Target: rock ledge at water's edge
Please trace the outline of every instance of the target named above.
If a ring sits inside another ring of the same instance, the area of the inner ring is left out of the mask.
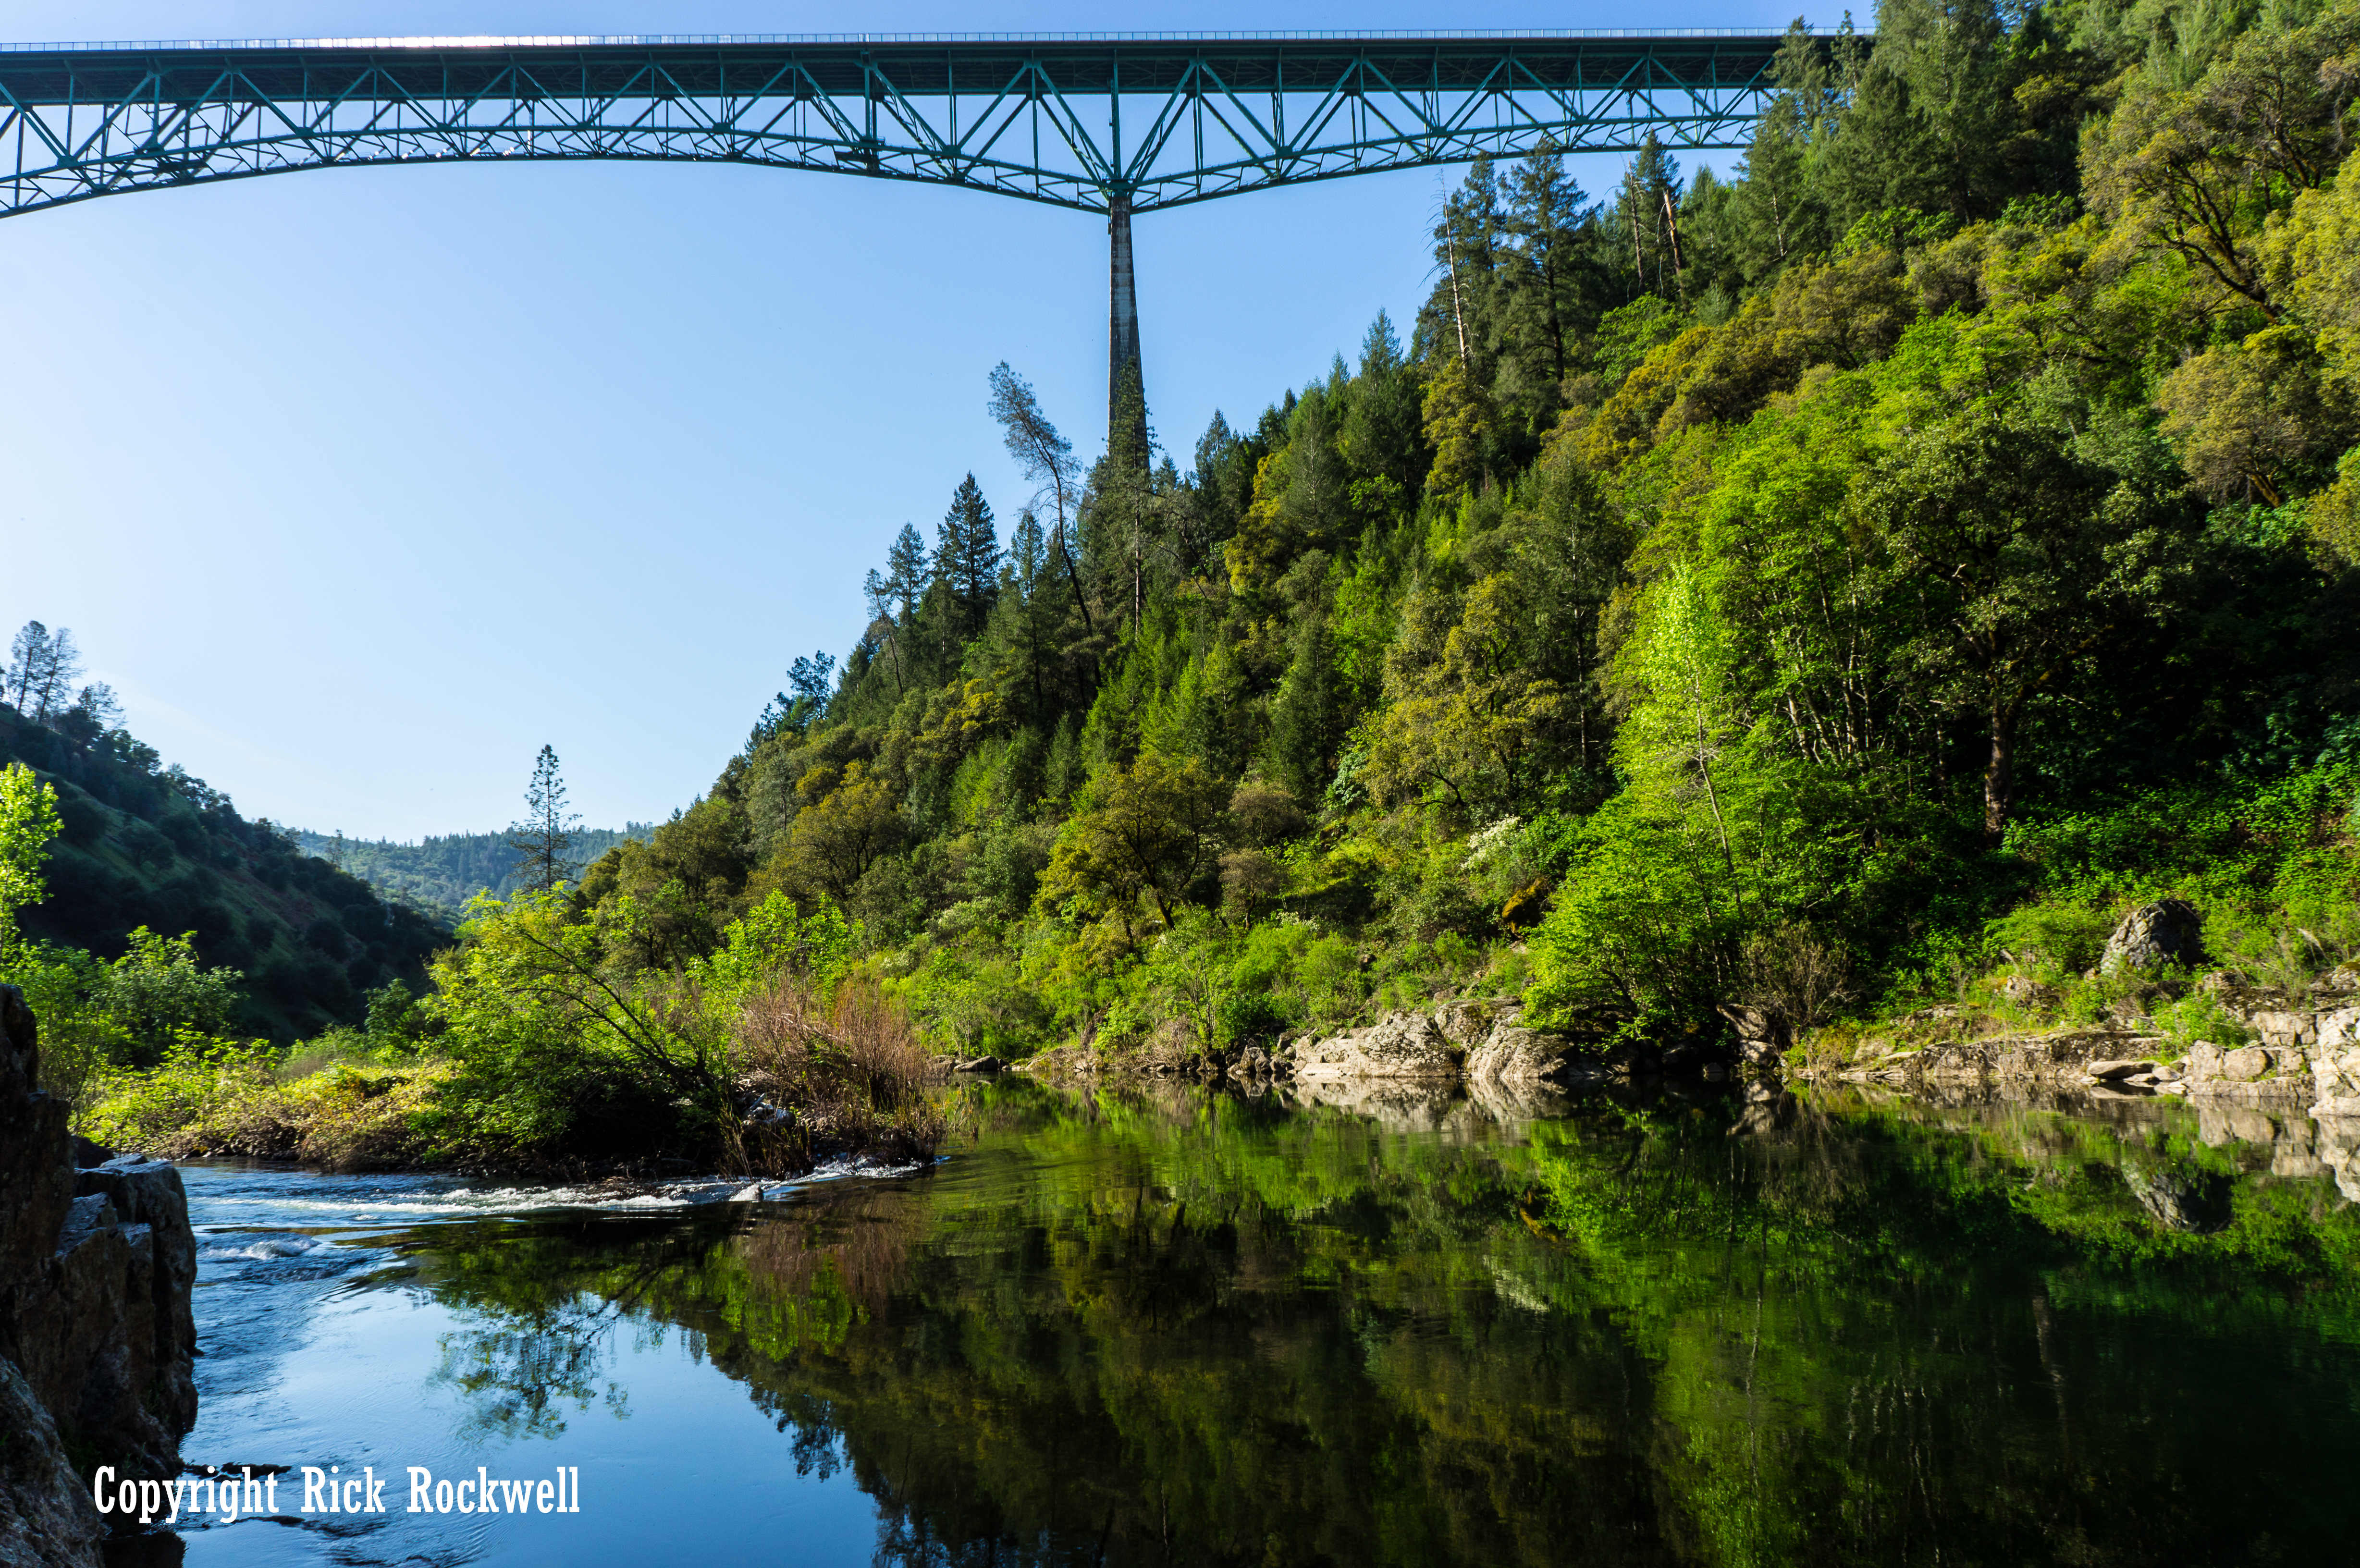
[[[0,985],[0,1568],[98,1568],[105,1526],[70,1454],[88,1465],[110,1465],[131,1478],[167,1479],[180,1472],[179,1443],[194,1422],[192,1288],[196,1251],[179,1172],[166,1162],[105,1155],[69,1135],[66,1105],[38,1089],[38,1031],[32,1013],[16,988]],[[77,1145],[97,1162],[78,1171]]]
[[[1709,1077],[1722,1073],[1737,1053],[1698,1045],[1603,1047],[1598,1042],[1523,1026],[1520,1007],[1513,1002],[1461,999],[1418,1010],[1395,1010],[1372,1024],[1328,1035],[1306,1034],[1271,1051],[1258,1045],[1205,1050],[1179,1026],[1167,1023],[1137,1050],[1107,1056],[1082,1045],[1045,1051],[1021,1065],[1022,1071],[1051,1078],[1164,1077],[1234,1080],[1249,1085],[1294,1083],[1304,1087],[1386,1081],[1439,1088],[1559,1089],[1634,1074],[1701,1069]]]

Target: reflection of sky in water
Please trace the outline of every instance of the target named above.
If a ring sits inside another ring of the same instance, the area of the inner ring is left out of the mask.
[[[195,1524],[180,1531],[190,1564],[722,1563],[741,1561],[755,1541],[776,1561],[866,1563],[876,1541],[875,1508],[847,1475],[797,1475],[797,1453],[738,1386],[704,1361],[692,1335],[614,1318],[595,1301],[552,1329],[572,1353],[559,1371],[573,1382],[535,1412],[474,1397],[464,1387],[468,1342],[486,1325],[410,1285],[397,1241],[422,1225],[563,1208],[617,1213],[684,1208],[742,1194],[742,1182],[681,1182],[619,1196],[583,1189],[478,1186],[447,1177],[332,1177],[214,1165],[183,1166],[198,1236],[199,1421],[182,1453],[195,1465],[289,1465],[277,1494],[283,1514],[302,1501],[301,1465],[340,1465],[342,1479],[372,1465],[384,1486],[387,1514]],[[409,1515],[406,1467],[413,1464],[447,1477],[550,1478],[560,1465],[580,1469],[581,1515]]]

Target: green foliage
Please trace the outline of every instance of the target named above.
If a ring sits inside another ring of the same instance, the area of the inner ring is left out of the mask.
[[[142,926],[128,934],[129,952],[99,973],[86,996],[89,1006],[121,1029],[128,1047],[126,1064],[137,1065],[157,1059],[170,1041],[188,1034],[216,1036],[227,1032],[238,1010],[240,973],[228,967],[202,967],[188,932],[178,938],[159,937]]]
[[[436,959],[432,1009],[443,1027],[456,1073],[420,1121],[437,1156],[519,1160],[546,1156],[569,1143],[637,1149],[682,1136],[683,1122],[719,1116],[726,1102],[726,1055],[721,1040],[683,990],[660,973],[620,974],[609,964],[595,926],[569,920],[559,896],[523,895],[509,902],[480,898],[472,903],[460,946]]]
[[[693,971],[711,997],[728,1005],[740,1001],[783,968],[807,977],[823,990],[829,989],[846,973],[862,939],[861,927],[825,900],[806,917],[785,893],[774,889],[758,905],[725,929],[722,948],[698,963]]]
[[[1216,1010],[1216,1038],[1221,1043],[1262,1041],[1276,1035],[1292,1022],[1287,1010],[1267,991],[1229,995],[1220,998]]]
[[[49,842],[61,829],[55,788],[39,780],[31,768],[21,763],[11,763],[0,770],[0,958],[5,958],[18,940],[16,923],[16,910],[40,900],[46,888],[41,872],[48,857]]]
[[[2079,975],[2094,967],[2116,921],[2105,911],[2065,902],[2044,900],[2027,904],[1989,924],[1991,940],[2017,963],[2039,964],[2060,978]]]
[[[2043,884],[2058,898],[2089,904],[2179,894],[2206,905],[2243,908],[2318,899],[2350,891],[2360,879],[2360,854],[2354,811],[2360,804],[2360,763],[2341,761],[2266,780],[2198,779],[2150,787],[2081,810],[2045,813],[2011,830],[2008,849],[2038,867]]]
[[[83,1133],[112,1148],[161,1151],[169,1139],[191,1128],[202,1132],[220,1127],[236,1109],[266,1094],[275,1083],[272,1056],[235,1043],[191,1034],[174,1040],[149,1071],[115,1075],[103,1083],[99,1106],[82,1121]]]
[[[24,943],[82,950],[104,961],[126,954],[132,929],[183,933],[202,965],[240,972],[235,1030],[286,1040],[333,1023],[357,1023],[364,992],[400,978],[422,979],[421,959],[445,936],[424,913],[380,899],[367,883],[300,850],[281,829],[241,817],[226,796],[160,758],[127,733],[68,722],[90,710],[76,707],[38,724],[0,704],[0,766],[26,768],[33,793],[52,792],[60,833],[49,841],[41,898],[18,909],[14,923]]]
[[[2173,1056],[2183,1054],[2191,1046],[2202,1040],[2226,1051],[2252,1042],[2257,1035],[2238,1018],[2226,1010],[2213,996],[2200,991],[2156,1007],[2149,1016],[2171,1044]]]

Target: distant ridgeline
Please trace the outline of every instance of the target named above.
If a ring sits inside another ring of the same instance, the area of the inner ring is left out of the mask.
[[[306,853],[325,859],[371,884],[386,897],[416,906],[446,922],[453,922],[468,898],[484,890],[504,898],[516,889],[516,854],[504,833],[464,833],[427,837],[416,844],[352,839],[304,830],[293,830],[294,842]],[[579,830],[571,835],[570,858],[585,867],[626,841],[646,841],[657,824],[632,822],[621,830]]]
[[[191,931],[201,961],[243,970],[247,1006],[235,1029],[287,1040],[315,1032],[330,1020],[359,1022],[365,992],[399,977],[422,985],[424,957],[449,939],[429,914],[384,901],[366,882],[304,852],[284,830],[267,821],[244,820],[229,800],[121,729],[43,725],[0,702],[0,766],[21,760],[56,786],[63,832],[49,848],[46,898],[19,916],[26,936],[67,943],[112,959],[126,951],[126,932],[142,925],[169,937]]]

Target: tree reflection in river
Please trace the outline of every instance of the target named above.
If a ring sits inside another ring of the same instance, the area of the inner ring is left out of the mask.
[[[1599,1096],[1549,1108],[1453,1101],[1309,1110],[1184,1093],[1077,1097],[1016,1083],[966,1091],[967,1131],[933,1177],[806,1188],[793,1203],[421,1232],[417,1278],[480,1325],[446,1344],[446,1372],[484,1421],[530,1432],[595,1400],[602,1334],[678,1332],[774,1418],[804,1468],[845,1466],[879,1508],[878,1562],[900,1563],[1975,1561],[2202,1562],[2344,1550],[2345,1476],[2360,1451],[2360,1229],[2324,1176],[2271,1177],[2267,1150],[2205,1144],[2183,1107],[2070,1115],[2020,1105]]]

